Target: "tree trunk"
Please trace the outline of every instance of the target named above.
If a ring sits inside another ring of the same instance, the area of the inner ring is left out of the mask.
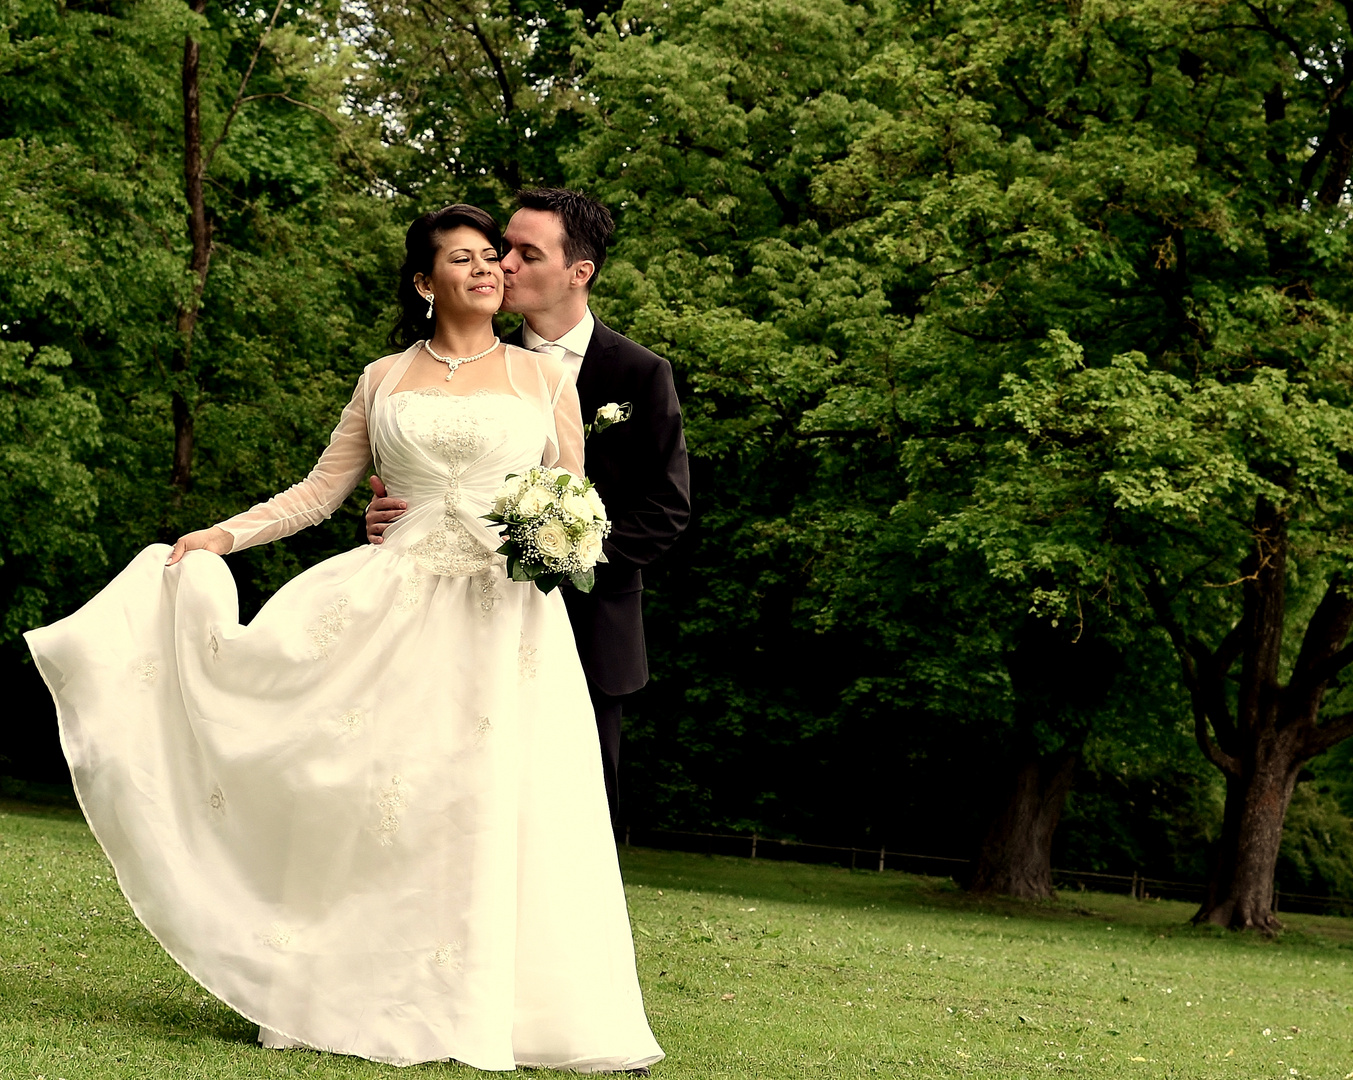
[[[1053,754],[1028,756],[1012,778],[1005,801],[986,832],[970,872],[969,889],[975,892],[999,893],[1025,899],[1046,899],[1054,896],[1051,873],[1052,840],[1079,762],[1079,749],[1065,748]]]
[[[1267,933],[1278,930],[1282,925],[1272,912],[1274,876],[1281,841],[1284,819],[1303,762],[1271,759],[1238,779],[1228,779],[1224,822],[1212,865],[1206,899],[1192,921],[1240,929],[1256,929]]]
[[[194,442],[193,405],[189,393],[193,338],[210,262],[211,250],[211,228],[207,217],[203,190],[205,173],[200,110],[200,46],[192,35],[185,35],[181,77],[184,121],[184,189],[188,210],[188,229],[191,246],[189,295],[179,306],[176,322],[178,341],[171,362],[174,384],[171,392],[173,421],[175,434],[171,474],[171,482],[181,497],[190,485]],[[205,9],[205,0],[190,0],[190,8],[200,15]]]

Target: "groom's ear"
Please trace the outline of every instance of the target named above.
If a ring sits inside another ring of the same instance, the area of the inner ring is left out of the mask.
[[[587,288],[595,274],[596,269],[594,261],[589,260],[578,260],[571,267],[570,287],[576,287]]]

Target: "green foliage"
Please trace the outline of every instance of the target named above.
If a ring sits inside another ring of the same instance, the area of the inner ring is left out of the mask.
[[[588,102],[579,84],[578,56],[586,23],[610,5],[606,1],[571,5],[554,0],[416,0],[411,5],[362,5],[340,14],[348,39],[358,40],[367,66],[347,86],[353,105],[378,121],[384,147],[379,180],[428,209],[451,202],[463,202],[506,211],[515,189],[539,185],[558,185],[562,180],[559,151],[571,145]]]
[[[1353,821],[1339,806],[1327,787],[1307,783],[1298,786],[1286,817],[1278,867],[1279,888],[1296,893],[1353,897]]]
[[[90,392],[68,387],[64,372],[72,365],[69,354],[50,346],[32,352],[23,342],[0,342],[0,495],[15,512],[19,520],[0,537],[0,604],[5,612],[0,641],[10,642],[40,619],[50,592],[59,593],[74,568],[88,571],[102,566],[105,559],[94,524],[98,503],[97,488],[89,465],[101,444],[101,417]]]
[[[1053,332],[1044,355],[1028,363],[1026,376],[1008,375],[1002,380],[1003,397],[981,416],[996,433],[970,503],[937,525],[930,538],[951,546],[969,543],[982,552],[993,576],[1026,581],[1046,572],[1065,584],[1061,590],[1040,590],[1037,600],[1059,615],[1072,610],[1075,595],[1131,604],[1144,583],[1168,574],[1169,581],[1186,580],[1201,566],[1234,567],[1250,547],[1249,521],[1256,497],[1265,497],[1297,518],[1302,555],[1309,560],[1346,559],[1349,551],[1339,510],[1351,493],[1345,457],[1353,443],[1353,419],[1339,399],[1342,379],[1322,380],[1322,352],[1337,352],[1340,343],[1312,327],[1309,355],[1292,358],[1295,372],[1260,366],[1247,378],[1225,383],[1212,378],[1189,380],[1152,368],[1141,353],[1115,357],[1104,368],[1087,368],[1080,349],[1060,332]],[[1194,609],[1214,607],[1201,588]]]
[[[1190,882],[1205,881],[1208,871],[1208,858],[1221,830],[1225,785],[1220,775],[1197,754],[1191,730],[1181,722],[1172,727],[1135,721],[1119,724],[1103,723],[1085,744],[1085,762],[1067,801],[1053,856],[1054,866]]]
[[[343,111],[343,74],[353,62],[320,8],[293,11],[264,43],[231,129],[224,126],[272,9],[210,9],[200,20],[180,4],[138,3],[92,11],[29,2],[14,7],[0,82],[0,152],[7,156],[0,196],[9,208],[0,227],[0,284],[9,322],[5,333],[70,354],[67,382],[87,395],[102,416],[102,453],[90,464],[99,491],[97,533],[115,567],[145,543],[220,519],[298,479],[312,463],[361,366],[379,354],[384,289],[397,240],[385,204],[351,185],[349,170],[360,169],[366,129]],[[202,39],[204,140],[216,145],[206,196],[214,226],[213,257],[186,384],[197,430],[196,483],[186,499],[172,498],[167,484],[173,433],[169,413],[176,310],[188,295],[188,239],[183,216],[180,64],[185,32]],[[62,589],[23,615],[29,624],[72,605],[91,588],[93,568],[66,567]],[[272,555],[254,558],[261,585],[280,583]],[[350,521],[317,548],[346,545],[354,528]]]

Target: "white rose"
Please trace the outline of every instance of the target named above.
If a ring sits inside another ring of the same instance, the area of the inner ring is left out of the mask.
[[[584,497],[588,503],[593,515],[596,519],[604,521],[608,519],[605,506],[597,490],[594,487],[587,490]]]
[[[594,568],[602,552],[602,544],[600,536],[594,531],[588,531],[580,542],[578,556],[582,569],[586,570]]]
[[[551,520],[538,527],[535,534],[535,545],[545,557],[553,559],[560,559],[568,556],[571,546],[567,532],[563,525],[557,521]]]
[[[518,498],[526,486],[525,478],[518,476],[509,479],[495,492],[493,507],[494,513],[503,514],[507,507]]]
[[[614,423],[619,420],[621,412],[621,406],[614,402],[601,405],[597,410],[596,419]]]
[[[521,516],[529,518],[539,515],[553,505],[555,500],[549,491],[541,487],[531,487],[521,498],[517,506],[517,511]]]
[[[584,495],[568,492],[562,497],[561,504],[564,510],[578,520],[584,522],[590,522],[594,516],[592,506]]]

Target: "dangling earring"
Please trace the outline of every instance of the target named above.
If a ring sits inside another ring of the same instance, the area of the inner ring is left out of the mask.
[[[430,293],[427,298],[428,302],[428,306],[425,317],[427,319],[431,319],[433,316],[434,295]]]

